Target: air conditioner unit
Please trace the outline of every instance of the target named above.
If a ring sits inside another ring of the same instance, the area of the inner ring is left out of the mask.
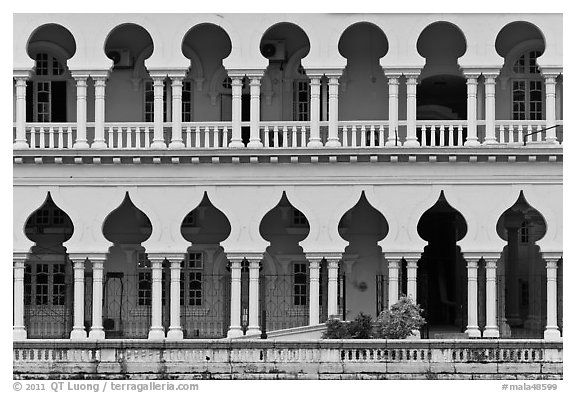
[[[286,59],[285,43],[284,41],[276,40],[267,40],[262,42],[261,50],[262,54],[268,59],[272,61],[282,61]]]
[[[118,69],[119,68],[132,68],[132,58],[129,49],[111,49],[107,54],[114,62],[114,67]]]

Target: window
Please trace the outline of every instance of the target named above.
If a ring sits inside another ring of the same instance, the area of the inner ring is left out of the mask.
[[[27,231],[39,233],[44,233],[45,228],[50,228],[67,227],[66,216],[64,212],[59,208],[51,201],[47,203],[39,210],[33,215],[33,219],[29,223],[29,225],[36,228],[27,227]],[[71,231],[70,228],[66,233]]]
[[[197,214],[196,210],[194,210],[186,216],[183,221],[182,226],[185,227],[196,227],[197,225]]]
[[[513,75],[512,84],[512,116],[513,120],[542,120],[543,116],[543,83],[536,62],[537,57],[542,53],[538,51],[529,51],[524,53],[517,59],[512,68]]]
[[[306,263],[296,263],[293,265],[294,273],[294,306],[305,306],[307,303],[307,278]]]
[[[26,264],[24,274],[24,305],[49,306],[63,306],[66,302],[66,291],[68,284],[66,281],[66,265],[63,263],[37,263],[33,264]]]
[[[67,87],[66,82],[67,76],[65,75],[66,69],[58,59],[47,53],[37,53],[35,57],[35,75],[27,82],[26,101],[26,121],[31,122],[66,122],[67,102],[66,97]]]
[[[193,120],[192,99],[193,94],[192,85],[191,81],[183,81],[182,98],[182,122],[190,122]]]
[[[528,243],[530,240],[530,235],[529,226],[526,221],[521,224],[520,235],[520,242],[526,244],[524,243]]]
[[[143,306],[150,306],[152,297],[152,275],[150,262],[147,257],[147,254],[140,252],[138,255],[137,276],[138,280],[138,305]]]
[[[145,100],[144,105],[144,122],[154,122],[154,86],[152,80],[145,81],[144,96]],[[168,119],[167,114],[167,84],[168,83],[164,82],[163,87],[163,116],[165,122]]]
[[[200,252],[190,252],[184,261],[184,265],[181,274],[181,285],[180,289],[181,297],[180,301],[181,305],[198,306],[202,306],[203,263],[203,254]]]
[[[193,120],[192,99],[193,93],[192,82],[185,80],[182,85],[182,122],[189,122]],[[146,80],[144,86],[144,122],[154,122],[154,86],[152,80]],[[171,93],[171,89],[169,89],[170,81],[165,81],[163,85],[163,117],[164,121],[171,121],[171,114],[169,108],[172,98]]]
[[[309,121],[309,107],[310,101],[309,82],[306,80],[298,80],[294,82],[293,92],[294,90],[293,105],[293,119],[296,121]]]
[[[308,225],[308,222],[305,216],[302,212],[297,209],[293,208],[295,209],[292,209],[292,225],[298,227],[303,227]]]

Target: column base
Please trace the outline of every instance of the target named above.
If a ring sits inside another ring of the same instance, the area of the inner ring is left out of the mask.
[[[240,337],[244,335],[241,327],[239,326],[230,326],[230,327],[227,334],[227,338],[233,338]]]
[[[27,333],[25,329],[25,327],[13,327],[13,340],[15,341],[26,340],[27,338]]]
[[[151,340],[163,340],[165,339],[165,335],[164,330],[162,327],[151,327],[149,332],[148,339]]]
[[[248,144],[247,145],[248,148],[263,148],[263,145],[261,141],[259,140],[250,140]]]
[[[485,141],[481,144],[484,145],[496,145],[500,143],[494,138],[490,138],[492,139],[485,139]]]
[[[231,141],[228,146],[230,148],[243,148],[245,147],[242,141],[240,140],[231,140]]]
[[[171,141],[168,147],[170,148],[168,149],[181,149],[185,148],[185,144],[180,140]]]
[[[517,327],[522,325],[523,324],[523,320],[517,315],[512,315],[507,317],[507,322],[509,326],[512,326]]]
[[[166,338],[168,340],[182,340],[184,339],[183,335],[183,331],[181,327],[170,327]]]
[[[13,149],[29,149],[29,146],[27,142],[25,141],[15,141],[13,145]]]
[[[555,137],[548,137],[547,139],[546,137],[546,142],[552,144],[556,145],[560,144],[557,140],[557,138]]]
[[[247,330],[246,335],[255,335],[260,336],[262,333],[259,327],[258,326],[254,327],[250,327],[250,325]]]
[[[164,141],[160,141],[156,140],[158,141],[153,141],[150,147],[152,149],[166,149],[167,147]]]
[[[481,145],[477,138],[473,138],[475,139],[467,139],[464,144],[465,147],[477,147]]]
[[[392,140],[389,139],[385,144],[385,147],[401,147],[402,145],[402,143],[400,141]]]
[[[420,144],[417,139],[407,139],[403,145],[405,147],[420,147]]]
[[[91,144],[90,148],[95,149],[107,149],[108,147],[105,141],[95,141]]]
[[[82,327],[73,327],[73,329],[70,334],[70,340],[75,341],[83,341],[87,339],[86,330]]]
[[[494,326],[495,327],[490,327],[486,326],[484,330],[483,335],[484,338],[499,338],[500,336],[498,328]]]
[[[310,148],[320,148],[324,146],[320,139],[312,139],[307,143],[307,147]]]
[[[337,139],[328,139],[325,145],[327,147],[341,147],[341,144],[339,140]]]
[[[105,333],[102,327],[98,327],[94,328],[91,328],[88,337],[89,340],[104,340],[105,338]]]
[[[88,145],[87,141],[79,141],[77,140],[73,145],[73,149],[86,149],[90,148],[89,143]]]
[[[471,327],[467,327],[466,331],[465,332],[468,336],[468,338],[479,338],[481,337],[481,333],[478,327],[479,326],[473,326]]]
[[[553,326],[555,327],[546,327],[546,329],[544,332],[544,339],[547,340],[559,340],[562,338],[560,332],[557,327]]]

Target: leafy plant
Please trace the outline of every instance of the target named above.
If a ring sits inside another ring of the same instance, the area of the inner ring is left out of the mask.
[[[410,297],[402,296],[398,302],[391,306],[389,310],[385,310],[381,312],[376,321],[376,336],[380,338],[391,339],[403,339],[411,335],[416,330],[420,329],[421,326],[425,324],[425,320],[422,316],[422,310],[418,304],[415,304]]]
[[[361,312],[354,320],[349,323],[348,327],[348,331],[351,338],[360,339],[365,339],[372,338],[373,334],[372,329],[373,329],[371,316],[365,314]]]
[[[327,339],[344,339],[351,338],[347,328],[347,324],[337,319],[331,318],[327,320],[326,324],[327,330],[322,334],[322,338]]]

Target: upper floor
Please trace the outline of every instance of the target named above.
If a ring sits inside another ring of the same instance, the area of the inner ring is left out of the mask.
[[[15,14],[14,19],[14,149],[130,149],[281,148],[478,147],[539,145],[553,147],[563,140],[562,16],[558,14],[299,14],[125,14],[113,15],[91,14]]]

